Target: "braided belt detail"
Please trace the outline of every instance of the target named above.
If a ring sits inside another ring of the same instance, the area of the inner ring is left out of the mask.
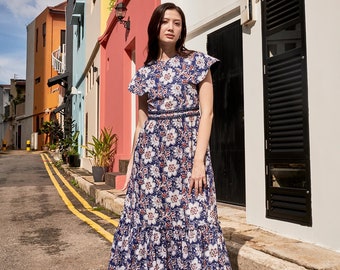
[[[173,110],[165,111],[167,110],[159,111],[148,111],[148,118],[151,119],[168,119],[183,118],[193,116],[197,116],[200,114],[199,109],[199,107],[195,107],[193,108],[184,109],[180,110]]]

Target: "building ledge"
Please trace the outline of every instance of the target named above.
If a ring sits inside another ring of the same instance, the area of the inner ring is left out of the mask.
[[[69,74],[70,73],[66,72],[60,75],[55,76],[49,79],[48,80],[47,85],[50,87],[56,84],[59,84],[65,88],[67,88],[67,78]]]

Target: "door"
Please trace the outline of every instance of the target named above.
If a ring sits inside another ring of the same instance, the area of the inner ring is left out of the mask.
[[[208,35],[208,40],[207,49],[209,54],[221,60],[221,62],[212,69],[214,88],[214,118],[210,143],[213,166],[215,174],[216,193],[218,201],[239,205],[245,205],[245,180],[244,135],[243,74],[242,35],[242,28],[239,20]]]
[[[17,138],[17,149],[21,149],[22,132],[22,126],[20,125],[18,125]]]

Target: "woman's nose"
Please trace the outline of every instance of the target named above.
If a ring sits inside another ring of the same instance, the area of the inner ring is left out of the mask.
[[[168,29],[172,31],[173,31],[174,25],[171,21],[168,26]]]

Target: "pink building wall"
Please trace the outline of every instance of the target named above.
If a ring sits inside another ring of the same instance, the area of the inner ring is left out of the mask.
[[[124,21],[130,17],[130,32],[120,24],[115,16],[114,8],[110,15],[105,32],[99,39],[102,48],[101,53],[101,64],[100,95],[100,128],[108,127],[113,129],[113,132],[118,134],[118,151],[114,167],[114,171],[118,171],[118,159],[127,159],[130,157],[132,136],[131,119],[131,114],[134,110],[131,107],[131,94],[127,89],[133,73],[132,66],[132,53],[135,52],[135,59],[136,69],[140,68],[143,64],[146,57],[147,35],[147,26],[152,13],[156,6],[160,5],[160,0],[149,1],[131,0],[123,1],[128,9]]]

